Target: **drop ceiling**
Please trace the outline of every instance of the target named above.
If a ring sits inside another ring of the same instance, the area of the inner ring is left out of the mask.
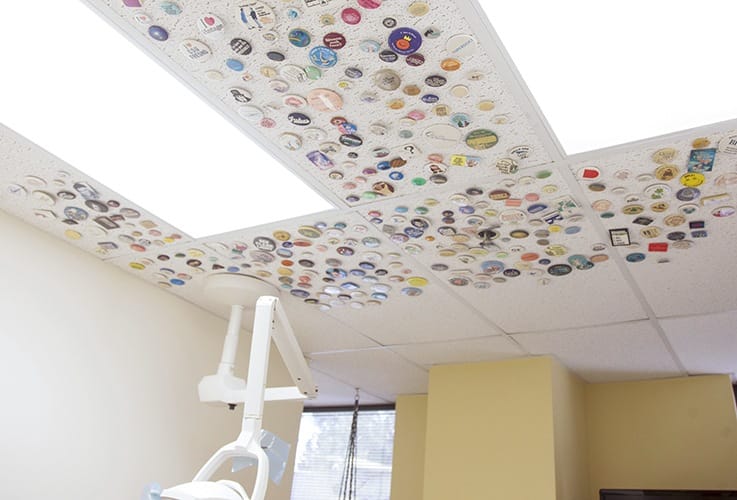
[[[278,286],[302,346],[324,387],[315,405],[349,403],[357,386],[371,403],[391,402],[397,394],[424,392],[430,365],[551,354],[590,382],[737,372],[736,337],[728,318],[737,307],[737,295],[732,293],[737,273],[730,250],[736,235],[734,190],[737,185],[737,120],[578,155],[565,155],[478,4],[471,0],[432,2],[374,0],[154,2],[90,0],[89,5],[127,37],[335,206],[333,210],[202,238],[191,237],[8,128],[0,126],[0,208],[190,302],[225,317],[225,308],[202,295],[204,278],[213,273],[234,272],[255,275]],[[299,204],[295,197],[274,203]]]

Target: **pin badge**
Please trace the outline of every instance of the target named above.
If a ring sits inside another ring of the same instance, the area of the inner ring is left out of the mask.
[[[398,54],[406,56],[414,53],[418,51],[422,44],[422,37],[419,32],[411,28],[405,27],[395,29],[389,36],[388,41],[389,47]]]
[[[270,7],[259,1],[251,1],[240,4],[238,9],[240,21],[250,30],[255,29],[261,30],[265,27],[269,27],[275,23],[275,16]]]
[[[164,13],[175,16],[181,14],[182,10],[180,6],[174,2],[168,1],[164,1],[159,4],[159,6]]]
[[[162,27],[157,25],[153,25],[148,28],[148,32],[151,37],[152,38],[158,41],[166,41],[169,37],[168,32]]]
[[[322,46],[312,48],[309,54],[310,59],[314,65],[320,68],[329,68],[336,65],[338,58],[336,52],[328,47]]]
[[[448,53],[456,57],[465,58],[475,53],[477,46],[475,38],[470,35],[464,34],[459,34],[450,37],[446,44],[446,49]]]
[[[664,164],[669,163],[673,161],[677,155],[678,151],[673,148],[663,148],[659,150],[652,154],[652,160],[656,163],[660,164]]]
[[[687,167],[688,172],[695,173],[711,172],[713,167],[717,150],[713,148],[707,149],[695,149],[690,152],[689,161]]]
[[[248,91],[242,88],[233,87],[228,90],[228,92],[237,103],[246,104],[252,100],[252,94]]]
[[[230,46],[233,51],[237,54],[242,55],[249,55],[252,51],[252,47],[250,43],[246,40],[242,38],[233,38],[230,42]]]
[[[705,176],[701,173],[689,172],[682,175],[680,179],[681,184],[687,187],[694,188],[703,184],[705,180]]]
[[[293,46],[302,48],[308,46],[311,42],[311,38],[308,32],[302,29],[294,29],[289,32],[288,37],[289,41]]]
[[[212,14],[207,14],[207,15],[200,17],[196,23],[201,34],[207,38],[215,40],[223,38],[224,32],[224,23],[216,16]]]
[[[258,123],[262,119],[264,115],[262,110],[258,107],[249,105],[241,106],[237,109],[238,114],[243,118],[248,121],[252,123]]]
[[[231,58],[230,58],[226,60],[226,66],[233,71],[238,72],[242,72],[245,68],[245,67],[243,63],[237,59]]]
[[[311,119],[306,115],[302,113],[298,113],[290,113],[287,118],[289,122],[295,125],[302,126],[306,126],[311,123]]]
[[[323,38],[323,42],[325,46],[333,50],[338,50],[342,48],[346,45],[346,39],[344,35],[340,33],[334,32],[326,34]]]
[[[341,109],[343,105],[343,98],[337,93],[328,89],[314,89],[307,94],[307,102],[315,109],[320,112],[337,111]]]
[[[410,66],[415,67],[419,67],[425,63],[425,57],[421,54],[415,53],[410,55],[405,58],[405,62]]]
[[[612,246],[630,246],[631,242],[628,228],[620,228],[618,229],[610,229],[609,231],[610,239]]]
[[[718,151],[729,154],[737,154],[737,135],[731,135],[721,139],[718,144]]]
[[[735,214],[735,207],[729,206],[723,206],[715,209],[710,213],[715,217],[720,218],[724,218],[729,217]]]
[[[332,160],[326,155],[320,151],[311,151],[306,156],[310,162],[321,170],[325,170],[333,168],[335,166]]]
[[[424,81],[429,86],[435,88],[441,87],[447,84],[447,78],[441,75],[431,75],[426,77]]]
[[[351,25],[356,25],[360,23],[362,17],[360,11],[354,8],[346,8],[341,11],[341,18],[346,24]]]
[[[376,86],[383,90],[390,91],[398,89],[401,84],[401,77],[395,71],[384,69],[377,72],[374,76],[374,82]]]
[[[466,145],[476,150],[483,150],[488,149],[496,145],[498,141],[498,136],[493,131],[486,129],[476,129],[468,134],[465,138]]]

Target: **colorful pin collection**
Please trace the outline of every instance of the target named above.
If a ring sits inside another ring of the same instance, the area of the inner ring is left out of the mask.
[[[329,224],[321,220],[286,229],[280,228],[268,231],[243,233],[237,240],[203,240],[164,252],[151,252],[137,259],[121,259],[120,263],[134,270],[147,272],[147,277],[165,288],[183,287],[192,280],[208,273],[228,272],[249,274],[273,284],[298,299],[324,310],[344,306],[356,309],[381,304],[393,296],[400,295],[413,297],[421,295],[428,279],[415,273],[396,251],[387,252],[384,239],[363,220],[354,216]]]
[[[499,161],[512,161],[522,168],[550,161],[527,119],[497,73],[496,63],[479,43],[465,18],[452,2],[312,1],[241,0],[232,4],[185,2],[162,9],[160,2],[131,1],[116,10],[148,37],[190,76],[233,110],[245,128],[265,137],[283,151],[290,166],[303,169],[352,207],[384,198],[404,195],[451,181],[469,180],[493,171]]]
[[[734,194],[737,184],[737,133],[727,133],[678,141],[672,144],[608,156],[604,159],[575,163],[572,169],[585,189],[592,208],[609,232],[611,245],[620,248],[629,263],[638,263],[650,258],[659,263],[667,263],[680,251],[692,248],[718,228],[721,221],[734,215],[737,210]]]
[[[588,242],[592,236],[582,237],[585,223],[579,202],[568,193],[559,174],[546,168],[517,177],[495,180],[486,185],[477,184],[438,198],[428,198],[412,203],[369,209],[365,215],[393,242],[428,266],[440,277],[455,286],[471,286],[481,290],[520,277],[535,277],[540,284],[547,284],[551,277],[565,276],[574,271],[585,271],[608,259],[608,244]]]
[[[171,290],[185,290],[200,277],[215,272],[247,273],[268,281],[293,297],[324,310],[344,306],[357,309],[383,303],[398,296],[419,297],[433,275],[453,287],[481,290],[523,279],[545,285],[561,277],[587,272],[610,259],[609,250],[617,246],[627,262],[669,262],[676,253],[693,247],[737,211],[733,193],[737,182],[737,133],[696,137],[636,151],[608,153],[593,159],[572,158],[570,165],[553,165],[493,64],[452,2],[303,0],[216,2],[109,0],[110,4],[198,82],[229,106],[244,124],[274,143],[290,160],[343,199],[346,210],[306,223],[295,221],[267,229],[244,230],[235,235],[191,241],[71,168],[31,172],[5,183],[2,207],[27,219],[30,212],[41,227],[60,229],[66,238]],[[559,169],[570,168],[588,200],[573,195]],[[610,235],[604,242],[583,213],[596,214]]]
[[[103,258],[110,258],[120,255],[145,252],[153,248],[161,248],[188,240],[181,233],[47,153],[41,152],[45,156],[41,162],[36,158],[31,162],[23,155],[32,148],[29,142],[5,130],[0,130],[5,140],[2,153],[10,166],[4,171],[2,191],[0,198],[2,209],[38,225]]]

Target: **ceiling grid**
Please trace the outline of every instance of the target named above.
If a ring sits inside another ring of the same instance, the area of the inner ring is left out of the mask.
[[[692,357],[682,349],[694,342],[682,326],[699,318],[702,314],[737,310],[737,296],[724,292],[737,277],[728,249],[737,236],[734,214],[737,179],[737,119],[594,152],[567,157],[476,0],[429,2],[409,0],[213,0],[207,1],[85,0],[93,9],[207,103],[338,208],[195,240],[5,127],[0,125],[1,174],[0,208],[194,304],[226,318],[226,308],[203,295],[204,277],[216,273],[249,274],[278,287],[303,348],[334,392],[329,402],[351,397],[345,387],[362,386],[376,402],[391,401],[399,392],[424,390],[427,371],[432,364],[553,354],[593,382],[648,375],[647,358],[652,355],[652,377],[702,372],[710,348]],[[606,360],[601,371],[585,358],[604,360],[607,348],[622,359]],[[628,348],[646,350],[627,360]],[[732,335],[709,337],[728,344]]]

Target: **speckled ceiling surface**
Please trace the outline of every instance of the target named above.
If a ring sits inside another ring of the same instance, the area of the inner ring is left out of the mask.
[[[223,314],[201,296],[203,276],[221,271],[252,274],[280,288],[314,368],[331,382],[322,404],[341,402],[351,386],[362,386],[371,402],[391,401],[399,393],[424,391],[429,364],[479,359],[447,354],[470,342],[485,360],[542,353],[528,335],[559,332],[561,344],[543,349],[586,376],[587,343],[574,331],[620,324],[622,330],[640,327],[664,363],[632,367],[626,353],[610,379],[692,373],[669,341],[660,318],[735,310],[737,299],[722,290],[733,286],[737,271],[723,258],[730,241],[735,241],[734,192],[737,185],[737,123],[725,123],[570,158],[564,154],[475,1],[438,2],[359,0],[161,2],[141,0],[88,1],[98,12],[337,207],[333,211],[195,240],[6,128],[0,128],[1,208],[188,300]],[[391,383],[377,383],[376,369],[393,375]],[[605,339],[618,349],[625,340],[610,334]]]

